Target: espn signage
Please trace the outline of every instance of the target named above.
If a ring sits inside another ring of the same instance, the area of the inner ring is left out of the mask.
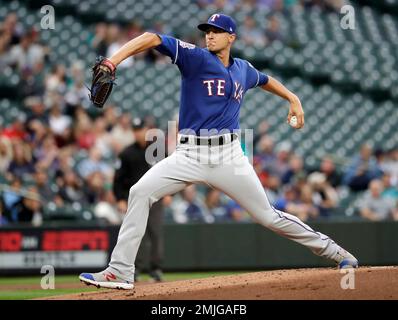
[[[22,228],[20,229],[0,229],[0,271],[13,270],[38,269],[45,265],[51,265],[56,268],[71,269],[86,267],[87,268],[100,268],[106,266],[111,246],[112,236],[117,236],[112,230],[104,229],[72,229],[64,230],[50,229]]]

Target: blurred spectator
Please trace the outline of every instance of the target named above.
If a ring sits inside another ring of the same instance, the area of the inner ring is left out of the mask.
[[[267,135],[269,127],[269,125],[267,121],[266,120],[262,120],[258,125],[256,130],[254,132],[253,144],[257,149],[257,146],[259,142],[263,136]]]
[[[394,201],[394,204],[398,199],[398,190],[397,186],[393,186],[393,181],[392,177],[390,173],[385,173],[382,177],[383,187],[382,198],[389,198]]]
[[[35,171],[31,151],[29,147],[26,143],[20,142],[13,144],[13,159],[10,163],[8,170],[8,172],[15,176],[17,176],[23,179],[30,177]]]
[[[209,188],[206,193],[204,211],[203,211],[205,222],[210,223],[218,221],[224,221],[228,219],[227,215],[228,211],[226,207],[222,204],[221,199],[221,195],[220,191],[215,189]]]
[[[236,5],[240,2],[236,0],[198,0],[196,1],[198,6],[203,9],[210,5],[214,7],[214,11],[230,12],[233,11],[235,5]]]
[[[380,166],[383,172],[388,173],[391,175],[392,184],[397,185],[398,185],[398,148],[395,148],[388,151],[380,164]]]
[[[274,150],[274,142],[272,138],[269,136],[265,135],[259,140],[257,151],[258,149],[258,153],[257,155],[261,161],[263,170],[267,172],[267,174],[269,173],[273,173],[275,172],[276,164],[276,156]]]
[[[144,120],[145,125],[150,129],[154,129],[157,128],[157,122],[156,117],[151,114],[149,114],[145,116],[143,120]]]
[[[310,219],[316,219],[319,215],[320,212],[319,209],[314,202],[314,191],[311,185],[310,184],[306,184],[301,187],[300,188],[300,199],[301,203],[299,205],[298,212],[298,216],[303,218],[304,222]]]
[[[267,23],[267,27],[265,31],[265,40],[268,44],[273,42],[274,41],[284,41],[284,39],[280,30],[280,24],[278,18],[275,16],[271,16],[268,21]]]
[[[293,7],[298,5],[300,1],[301,0],[284,0],[283,2],[285,7]]]
[[[105,177],[103,173],[99,171],[93,171],[86,176],[85,182],[83,186],[83,190],[84,198],[84,204],[91,205],[95,205],[101,201],[105,196],[106,191],[105,187],[106,185],[106,181]]]
[[[383,187],[382,181],[378,179],[375,179],[370,182],[369,186],[369,190],[365,193],[360,203],[360,213],[363,218],[373,221],[377,221],[384,220],[388,219],[393,212],[394,206],[394,202],[390,198],[386,198],[382,197]]]
[[[37,163],[36,165],[40,165],[44,169],[49,171],[52,173],[56,171],[58,167],[59,163],[58,159],[59,149],[56,144],[54,136],[49,134],[44,138],[43,142],[34,149],[33,153]]]
[[[283,196],[276,201],[274,207],[278,210],[280,210],[296,216],[302,220],[302,221],[306,221],[310,219],[315,219],[319,214],[318,210],[313,203],[313,192],[310,185],[306,184],[299,189],[295,186],[290,185],[286,185],[284,188]]]
[[[123,113],[118,119],[117,124],[113,128],[110,133],[113,143],[115,153],[118,154],[124,149],[135,142],[135,139],[131,124],[131,116],[127,113]]]
[[[96,55],[105,56],[106,56],[107,52],[108,45],[106,40],[108,29],[107,23],[101,22],[96,24],[95,29],[95,34],[91,42],[91,46],[95,49]]]
[[[94,148],[98,149],[101,154],[102,158],[110,158],[113,154],[113,140],[111,135],[107,130],[107,124],[104,118],[102,117],[97,117],[94,122],[94,126],[92,129],[95,135],[95,139]]]
[[[225,207],[227,211],[225,218],[225,220],[239,222],[248,222],[250,221],[250,217],[246,211],[235,201],[231,199],[230,198]]]
[[[27,134],[25,126],[26,116],[22,113],[18,113],[14,118],[14,119],[10,126],[7,127],[2,131],[0,136],[2,136],[11,140],[24,140],[27,138]]]
[[[82,203],[84,200],[84,195],[82,191],[83,184],[82,183],[76,174],[73,170],[69,169],[64,171],[61,179],[58,183],[60,187],[58,195],[62,198],[62,200],[66,203],[72,204],[74,202]]]
[[[77,60],[79,61],[74,61],[70,70],[70,80],[72,81],[67,92],[65,96],[65,101],[67,105],[67,115],[73,115],[75,110],[80,106],[84,108],[84,109],[88,109],[92,104],[89,98],[89,92],[87,88],[84,84],[84,77],[85,67],[83,61]]]
[[[78,148],[88,150],[94,146],[96,137],[92,129],[92,121],[85,112],[85,111],[79,108],[76,113],[76,117],[77,121],[74,128],[74,133],[75,139],[77,143]]]
[[[115,173],[113,183],[113,189],[118,205],[120,212],[125,213],[127,209],[127,203],[130,188],[150,169],[150,165],[146,159],[146,152],[148,145],[145,137],[148,130],[148,128],[140,118],[136,118],[130,126],[133,133],[137,138],[135,142],[123,150],[120,154],[116,172]]]
[[[46,108],[43,100],[42,97],[38,96],[33,96],[25,99],[25,106],[27,109],[27,123],[29,123],[34,120],[38,120],[47,126],[49,122],[48,117],[46,113]]]
[[[89,176],[97,172],[99,172],[109,177],[112,176],[112,168],[107,163],[103,161],[100,151],[96,148],[92,148],[89,152],[89,157],[81,161],[77,166],[77,170],[80,176],[87,180]]]
[[[274,203],[274,207],[278,210],[285,211],[283,212],[288,212],[294,215],[297,215],[298,211],[298,207],[299,199],[299,191],[295,186],[291,185],[287,185],[283,187],[283,192],[282,196],[277,199]]]
[[[54,136],[56,143],[56,144],[58,148],[75,147],[75,143],[72,126],[70,126],[66,128],[65,129],[61,134],[57,135]]]
[[[63,173],[67,172],[74,169],[72,169],[76,163],[74,158],[71,156],[76,154],[76,152],[75,148],[61,148],[59,152],[59,158],[58,156],[59,163],[58,167],[55,173],[55,175],[56,181],[58,186],[62,185],[62,183]],[[59,184],[58,182],[58,178],[60,178]]]
[[[341,175],[337,170],[335,166],[335,164],[332,158],[330,157],[324,157],[320,165],[319,172],[323,173],[326,177],[327,182],[333,187],[335,188],[340,185],[341,185]]]
[[[120,213],[116,206],[116,202],[113,194],[111,190],[106,190],[99,202],[95,206],[93,210],[96,218],[103,219],[109,223],[113,225],[120,225],[122,222],[124,214]]]
[[[45,92],[44,81],[43,83],[44,73],[44,64],[41,62],[35,65],[32,69],[28,67],[23,68],[20,72],[21,78],[19,85],[19,94],[21,97],[38,96],[43,96]]]
[[[270,203],[273,204],[276,202],[279,197],[279,191],[281,186],[281,182],[279,176],[277,175],[269,175],[265,181],[265,184],[263,185],[265,189],[266,194]]]
[[[68,106],[68,110],[73,110],[79,106],[83,106],[86,110],[87,109],[91,106],[91,102],[89,99],[89,92],[87,88],[88,87],[85,87],[83,79],[78,79],[67,92],[65,96],[65,100]]]
[[[344,177],[343,182],[347,185],[354,191],[366,190],[370,181],[373,179],[381,177],[382,173],[381,168],[378,166],[375,158],[372,154],[372,149],[370,145],[364,143],[360,150],[360,154],[354,157],[345,173]]]
[[[310,184],[306,184],[301,187],[300,188],[300,199],[301,203],[300,203],[298,208],[298,212],[297,212],[299,217],[301,216],[304,221],[306,221],[310,219],[314,219],[318,217],[320,212],[319,213],[319,208],[315,205],[314,200],[314,191],[311,185]]]
[[[242,10],[243,11],[252,11],[256,10],[256,6],[257,0],[242,0],[236,2],[235,10],[238,11]]]
[[[273,168],[272,169],[271,173],[279,177],[283,177],[285,175],[289,168],[289,163],[292,152],[291,143],[286,141],[282,141],[284,142],[279,143],[276,148],[276,160]]]
[[[4,32],[0,30],[0,70],[5,70],[6,66],[8,66],[9,60],[9,54],[7,46],[9,40],[7,36]]]
[[[254,156],[253,159],[253,167],[255,171],[255,172],[259,179],[263,187],[264,186],[265,186],[268,178],[268,174],[263,168],[263,162],[260,156]]]
[[[118,124],[118,120],[120,115],[120,112],[118,108],[113,105],[109,104],[108,104],[106,108],[104,110],[102,115],[105,121],[106,125],[106,131],[111,132],[114,127]]]
[[[66,89],[66,70],[64,65],[62,64],[58,64],[53,66],[51,71],[47,76],[45,79],[45,87],[47,92],[50,92],[65,93]]]
[[[144,29],[142,27],[141,23],[138,21],[132,21],[129,26],[127,35],[129,39],[131,39],[135,38],[144,33]]]
[[[41,201],[40,196],[36,187],[31,185],[24,193],[23,197],[18,206],[18,222],[23,222],[30,223],[34,226],[39,226],[42,222],[42,205]]]
[[[261,29],[256,26],[256,21],[250,16],[246,16],[243,26],[241,27],[239,32],[240,34],[240,38],[244,43],[246,45],[260,47],[264,47],[266,43],[266,39]]]
[[[347,2],[344,0],[301,0],[302,3],[305,8],[309,8],[316,7],[324,11],[335,12],[339,12],[341,8]]]
[[[40,146],[49,133],[49,131],[47,127],[39,120],[35,119],[27,123],[27,130],[29,134],[29,139],[28,137],[29,144],[32,150],[34,150]]]
[[[6,172],[13,158],[13,150],[11,141],[7,138],[0,135],[0,175],[4,175]]]
[[[43,62],[45,54],[44,48],[38,44],[34,43],[34,36],[33,32],[28,32],[23,34],[20,40],[20,42],[11,49],[9,62],[12,66],[16,66],[20,70],[28,69],[33,70],[36,65]]]
[[[275,5],[276,7],[277,0],[257,0],[256,3],[257,4],[259,8],[268,8],[270,10],[274,9]]]
[[[35,174],[34,175],[35,185],[41,198],[42,199],[47,202],[53,201],[54,199],[55,194],[51,188],[49,177],[47,171],[43,170],[37,170]]]
[[[8,45],[15,45],[19,43],[22,35],[24,31],[24,29],[22,25],[18,20],[18,15],[14,12],[10,12],[12,13],[8,13],[4,20],[4,21],[0,27],[0,28],[4,33],[9,35],[9,38]]]
[[[1,201],[0,203],[0,227],[8,224],[8,220],[6,218],[3,213]]]
[[[282,184],[286,184],[294,182],[294,180],[304,176],[306,176],[306,171],[305,171],[302,158],[298,155],[292,155],[292,156],[289,163],[289,167],[286,172],[281,178]]]
[[[45,95],[44,100],[46,105],[51,106],[49,105],[60,104],[64,102],[64,96],[67,90],[67,86],[66,81],[67,79],[65,66],[61,64],[56,64],[58,65],[54,65],[50,73],[46,76],[44,80],[45,90]]]
[[[72,122],[70,117],[62,114],[60,106],[56,104],[55,103],[51,109],[50,108],[49,119],[49,125],[52,132],[57,136],[62,136],[65,131],[66,130],[71,126]]]
[[[197,185],[193,184],[188,186],[182,191],[177,195],[175,196],[173,201],[171,205],[172,210],[173,218],[176,223],[199,222],[205,222],[204,214],[203,213],[204,203],[200,196],[197,192],[196,186]]]
[[[325,175],[319,172],[312,172],[308,177],[308,182],[313,191],[313,195],[312,199],[314,204],[319,210],[319,215],[322,217],[329,217],[332,215],[333,211],[338,205],[338,196],[337,192],[328,182]]]
[[[3,213],[3,222],[7,222],[9,223],[18,221],[18,211],[19,213],[18,205],[22,199],[21,192],[22,183],[20,178],[16,176],[12,176],[9,187],[1,192],[0,191],[1,202],[0,200]]]

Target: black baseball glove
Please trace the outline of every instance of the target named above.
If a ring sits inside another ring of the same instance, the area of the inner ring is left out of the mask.
[[[99,108],[102,108],[109,96],[113,88],[114,83],[115,79],[116,67],[111,61],[104,57],[100,56],[96,59],[95,65],[92,68],[92,82],[89,95],[90,99],[95,106]]]

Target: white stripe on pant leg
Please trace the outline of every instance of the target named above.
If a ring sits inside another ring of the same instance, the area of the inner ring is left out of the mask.
[[[307,246],[314,254],[325,257],[330,259],[334,258],[337,251],[337,247],[332,239],[321,233],[314,230],[303,222],[297,217],[293,215],[277,210],[272,207],[268,214],[272,214],[274,217],[274,222],[269,228],[273,231],[292,240]]]
[[[314,231],[296,217],[286,213],[278,214],[271,206],[264,190],[253,168],[248,161],[241,158],[244,167],[243,170],[248,174],[242,175],[235,175],[236,164],[230,165],[222,165],[209,171],[208,178],[210,184],[224,192],[240,204],[257,222],[282,236],[299,243],[307,247],[316,254],[333,260],[339,247],[329,238],[322,240],[327,237],[320,233]]]

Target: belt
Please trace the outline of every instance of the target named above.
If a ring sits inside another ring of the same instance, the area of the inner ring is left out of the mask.
[[[197,145],[206,145],[210,146],[217,145],[223,145],[227,143],[229,143],[237,139],[239,137],[235,134],[231,133],[230,135],[230,139],[227,139],[228,135],[222,135],[222,136],[206,138],[202,137],[193,137],[194,144]],[[184,136],[186,137],[181,137],[179,141],[181,144],[185,144],[189,142],[190,137]]]

